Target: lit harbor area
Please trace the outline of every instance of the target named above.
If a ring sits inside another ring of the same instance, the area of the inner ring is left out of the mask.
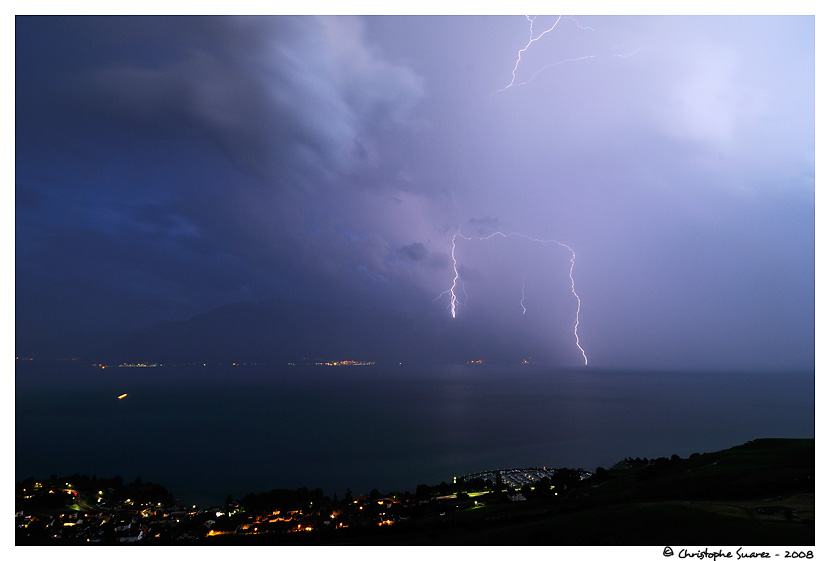
[[[214,363],[202,362],[172,363],[173,364],[153,362],[124,362],[117,364],[108,364],[100,362],[90,365],[94,368],[100,369],[115,368],[155,368],[167,366],[170,367],[190,367],[194,366],[209,367],[223,366],[244,367],[250,366],[253,367],[270,366],[268,363],[260,362],[218,362]],[[355,360],[322,360],[314,362],[306,360],[301,361],[289,362],[284,364],[291,367],[298,366],[370,366],[377,364],[375,361]],[[21,359],[24,360],[34,360],[32,359]]]
[[[367,366],[376,364],[375,362],[369,361],[360,361],[348,360],[339,361],[319,362],[314,364],[321,366]]]
[[[454,482],[467,483],[476,479],[489,480],[498,483],[503,483],[513,490],[519,490],[526,485],[534,486],[544,478],[551,480],[561,470],[534,467],[530,468],[515,468],[509,469],[493,470],[454,477]],[[582,480],[589,478],[592,473],[579,469],[579,479]]]

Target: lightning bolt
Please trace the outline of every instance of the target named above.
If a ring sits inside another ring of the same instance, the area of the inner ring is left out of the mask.
[[[641,48],[642,47],[638,48],[632,52],[626,53],[615,53],[614,56],[620,58],[629,58],[637,54],[641,49]]]
[[[522,58],[522,54],[528,50],[532,44],[551,31],[557,26],[562,17],[561,15],[559,16],[551,27],[543,32],[535,38],[533,36],[533,24],[537,16],[533,16],[525,15],[526,19],[530,22],[530,37],[528,42],[525,47],[519,50],[515,64],[512,73],[512,77],[509,84],[495,93],[498,93],[506,90],[514,85],[516,78],[516,73]]]
[[[511,74],[512,76],[509,84],[495,93],[500,93],[515,85],[523,85],[529,83],[541,70],[569,62],[573,62],[589,58],[594,58],[594,55],[564,60],[557,63],[550,64],[540,69],[528,80],[522,83],[516,84],[516,74],[522,59],[522,54],[528,50],[533,44],[547,34],[554,30],[559,23],[563,18],[573,20],[579,29],[594,31],[591,27],[581,25],[574,16],[565,16],[559,15],[554,23],[547,29],[534,38],[533,33],[533,26],[537,16],[524,15],[530,23],[530,36],[526,45],[518,51],[517,58]]]
[[[575,62],[587,59],[596,58],[598,55],[588,55],[580,57],[567,59],[554,63],[549,64],[542,67],[535,71],[531,77],[527,80],[523,82],[514,85],[519,86],[528,84],[539,74],[545,70],[549,68],[557,66],[571,62]]]
[[[452,317],[456,318],[457,306],[458,300],[455,291],[459,280],[459,276],[457,260],[455,255],[456,245],[456,239],[460,233],[460,229],[453,237],[452,242],[451,259],[452,257],[454,275],[453,282],[449,292],[451,296],[451,305],[450,303]]]
[[[581,25],[574,16],[558,16],[555,22],[547,29],[534,38],[533,26],[537,16],[533,16],[525,15],[526,19],[530,22],[530,37],[526,45],[518,51],[517,57],[511,75],[511,81],[505,86],[494,93],[500,93],[512,87],[525,85],[529,83],[540,73],[550,68],[564,64],[598,57],[599,55],[589,55],[566,59],[545,65],[534,72],[529,79],[522,82],[517,82],[517,72],[522,59],[522,55],[530,48],[532,44],[539,40],[545,35],[554,30],[562,19],[568,19],[573,21],[579,29],[594,32],[595,30],[591,27]],[[634,55],[641,49],[637,49],[632,53],[614,54],[615,57],[626,58]]]
[[[522,287],[521,294],[520,307],[521,305],[523,311],[523,315],[525,315],[527,310],[526,309],[524,305],[525,295],[525,280],[523,277],[522,282]]]
[[[583,26],[578,22],[574,16],[567,16],[567,19],[574,21],[578,28],[581,29],[590,31],[594,32],[595,30],[592,28],[588,26]]]
[[[453,237],[451,243],[451,256],[453,267],[454,276],[451,288],[443,292],[432,301],[434,302],[438,300],[448,293],[450,296],[450,303],[449,307],[451,311],[452,318],[456,317],[458,303],[458,299],[455,291],[458,286],[460,281],[460,277],[457,260],[455,256],[456,244],[456,240],[460,235],[460,226],[458,232]]]
[[[553,243],[567,249],[571,253],[569,275],[571,291],[577,303],[574,327],[573,331],[577,347],[583,356],[584,363],[587,367],[588,361],[587,356],[580,344],[578,333],[579,317],[581,306],[581,300],[576,291],[573,273],[576,256],[574,250],[565,243],[555,240],[546,240],[531,237],[527,235],[515,232],[504,233],[499,231],[494,232],[488,236],[480,237],[473,236],[469,237],[462,235],[459,227],[451,242],[451,254],[454,275],[451,287],[439,295],[434,301],[439,299],[447,293],[450,297],[450,308],[452,317],[456,319],[458,307],[458,299],[455,291],[459,284],[460,280],[456,255],[456,242],[458,238],[470,241],[474,240],[485,241],[497,236],[504,238],[515,236],[537,243]],[[526,309],[524,305],[524,282],[523,280],[521,305],[524,313]]]

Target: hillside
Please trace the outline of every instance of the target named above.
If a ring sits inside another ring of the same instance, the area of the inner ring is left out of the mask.
[[[585,480],[582,470],[562,468],[518,489],[500,480],[471,479],[431,486],[420,484],[415,492],[381,494],[375,489],[367,496],[329,499],[320,489],[276,490],[249,495],[208,510],[167,504],[164,487],[137,481],[128,487],[77,476],[44,482],[26,481],[18,484],[18,543],[119,543],[143,538],[147,544],[314,545],[686,545],[714,546],[813,545],[815,541],[815,439],[759,439],[723,451],[680,457],[650,459],[628,458],[612,469],[600,469]],[[121,531],[103,520],[124,520]],[[65,515],[71,517],[70,529],[60,527]],[[142,492],[151,498],[145,506]],[[95,492],[101,486],[113,488]]]

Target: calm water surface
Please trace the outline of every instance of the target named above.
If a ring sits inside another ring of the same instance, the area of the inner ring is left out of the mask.
[[[627,456],[657,457],[718,450],[761,437],[814,437],[814,373],[724,373],[555,370],[538,366],[346,367],[239,367],[227,366],[93,369],[82,365],[32,362],[16,365],[16,479],[76,473],[106,477],[120,475],[128,482],[137,476],[166,486],[182,501],[206,506],[250,492],[276,488],[321,487],[326,494],[353,492],[413,490],[417,484],[451,481],[453,476],[487,469],[531,466],[605,468]]]

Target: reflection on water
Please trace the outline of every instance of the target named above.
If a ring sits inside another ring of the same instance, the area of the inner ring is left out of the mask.
[[[531,365],[502,366],[474,365],[417,368],[369,366],[339,367],[246,367],[218,366],[100,369],[69,364],[37,363],[16,366],[16,478],[80,473],[108,477],[121,474],[127,481],[137,476],[165,485],[184,502],[219,503],[229,493],[235,496],[275,488],[320,487],[327,493],[411,490],[418,484],[450,481],[454,475],[496,468],[537,466],[586,468],[610,465],[627,456],[654,457],[716,450],[761,437],[814,437],[814,373],[686,373],[549,369]]]

